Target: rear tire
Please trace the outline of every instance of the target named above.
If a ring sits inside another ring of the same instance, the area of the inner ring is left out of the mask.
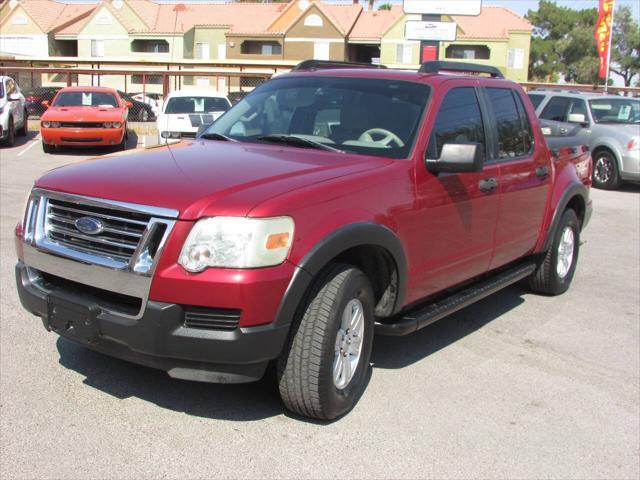
[[[336,264],[327,268],[316,281],[304,306],[296,316],[287,346],[278,361],[278,379],[280,395],[287,408],[303,416],[326,420],[334,419],[352,409],[359,399],[366,386],[370,369],[370,360],[374,330],[374,296],[369,280],[363,272],[349,265]]]
[[[8,122],[7,132],[7,136],[4,143],[6,147],[13,147],[15,143],[15,127],[13,121],[13,119],[10,115]]]
[[[16,131],[17,135],[22,137],[27,135],[28,131],[28,113],[26,109],[25,109],[23,113],[23,124],[21,128]]]
[[[617,189],[622,183],[619,173],[617,161],[614,155],[609,150],[599,150],[594,153],[592,182],[594,187],[601,189],[610,190]]]
[[[42,148],[44,153],[55,153],[55,145],[51,145],[44,143],[44,140],[42,143]]]
[[[554,236],[551,246],[544,256],[537,269],[531,276],[529,280],[530,287],[534,292],[549,295],[558,295],[567,291],[575,273],[578,258],[580,242],[580,229],[578,219],[573,209],[567,209],[562,215],[560,222]]]

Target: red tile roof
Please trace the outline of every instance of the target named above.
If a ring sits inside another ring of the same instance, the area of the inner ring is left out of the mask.
[[[404,15],[403,10],[401,5],[393,5],[391,10],[363,11],[354,26],[349,38],[355,40],[364,40],[379,39]]]
[[[510,31],[532,31],[532,25],[526,20],[505,7],[497,6],[484,6],[479,16],[452,16],[452,18],[458,25],[459,30],[458,39],[507,39]]]

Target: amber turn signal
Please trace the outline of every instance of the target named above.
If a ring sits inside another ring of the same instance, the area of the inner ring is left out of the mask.
[[[273,250],[281,248],[285,248],[289,246],[289,233],[285,232],[286,233],[282,233],[272,234],[267,237],[266,245],[266,249]]]

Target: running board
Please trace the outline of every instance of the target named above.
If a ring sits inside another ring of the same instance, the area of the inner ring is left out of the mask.
[[[485,279],[479,281],[433,303],[415,307],[397,317],[395,322],[391,318],[384,323],[376,321],[375,326],[375,333],[380,335],[393,336],[403,336],[414,332],[431,324],[440,319],[476,302],[532,274],[536,268],[536,263],[532,261],[516,266]]]

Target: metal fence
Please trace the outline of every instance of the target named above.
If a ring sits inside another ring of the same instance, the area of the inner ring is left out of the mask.
[[[155,121],[161,108],[163,100],[171,92],[185,88],[210,88],[227,96],[233,105],[259,85],[269,79],[276,73],[284,70],[276,68],[259,71],[237,71],[185,68],[178,70],[132,70],[118,69],[29,67],[8,65],[4,66],[0,65],[0,75],[8,75],[16,79],[27,100],[30,117],[39,117],[47,108],[41,104],[45,100],[50,101],[58,90],[66,86],[107,86],[117,89],[123,99],[131,102],[133,106],[129,110],[129,121]]]

